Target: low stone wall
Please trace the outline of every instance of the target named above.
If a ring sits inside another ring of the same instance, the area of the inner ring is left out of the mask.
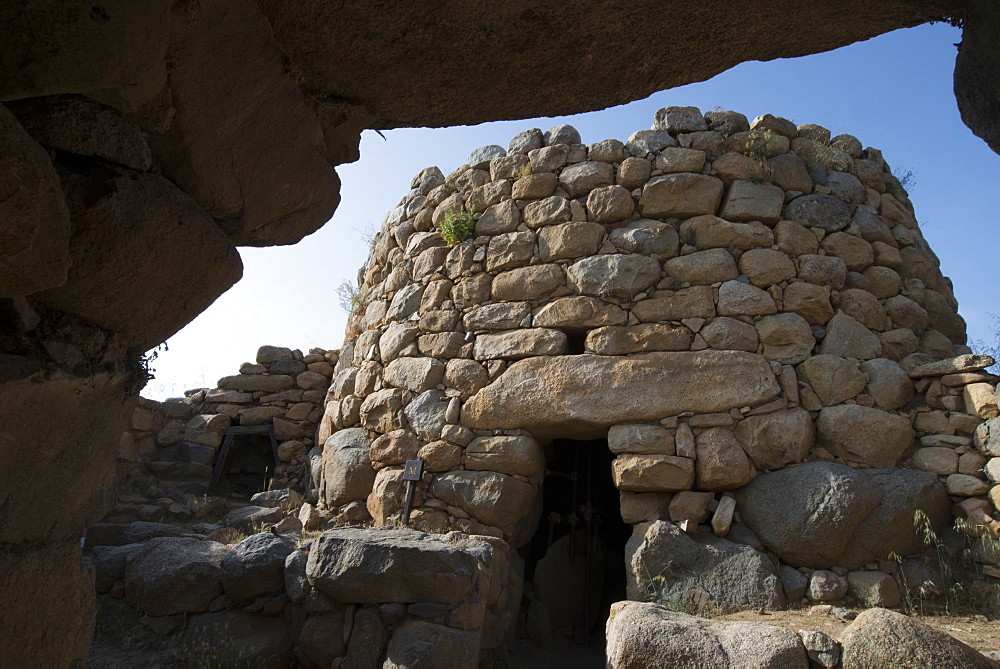
[[[433,536],[411,530],[346,528],[333,530],[307,541],[269,532],[252,535],[230,547],[168,525],[133,523],[121,528],[115,545],[94,547],[101,625],[141,626],[164,638],[176,661],[193,665],[210,658],[227,666],[285,666],[341,667],[410,666],[471,667],[510,638],[521,597],[516,554],[501,540],[453,533]]]
[[[971,355],[951,285],[920,232],[911,202],[880,152],[853,137],[767,115],[750,122],[737,112],[670,107],[658,111],[653,128],[586,146],[571,126],[521,132],[508,147],[484,146],[447,178],[435,167],[416,174],[410,191],[386,218],[361,274],[361,305],[354,314],[325,408],[318,440],[324,444],[320,505],[332,515],[363,502],[377,525],[395,522],[403,499],[402,463],[423,458],[425,472],[417,490],[413,523],[425,531],[490,533],[522,547],[535,531],[548,444],[555,438],[608,439],[623,516],[641,543],[650,522],[665,521],[752,545],[804,579],[819,571],[847,582],[848,571],[882,569],[877,560],[921,550],[912,516],[920,509],[938,531],[957,513],[982,531],[997,532],[991,464],[993,429],[979,425],[998,414],[991,357]],[[817,500],[798,535],[769,514],[768,499]],[[804,594],[792,576],[778,589]],[[825,543],[837,548],[823,553],[809,547]]]
[[[200,389],[186,392],[185,397],[161,402],[140,398],[132,416],[130,429],[122,435],[117,459],[119,483],[142,489],[172,487],[186,494],[203,495],[207,493],[213,467],[227,430],[232,426],[273,425],[281,464],[276,467],[272,487],[304,490],[311,486],[307,480],[308,453],[315,445],[316,430],[338,352],[313,348],[308,354],[282,347],[262,346],[258,351],[255,363],[243,363],[239,374],[221,378],[216,389]],[[140,509],[140,520],[161,520],[169,505],[162,509]]]

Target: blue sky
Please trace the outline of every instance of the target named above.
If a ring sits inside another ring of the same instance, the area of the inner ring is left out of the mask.
[[[436,129],[398,129],[380,135],[367,130],[362,137],[360,162],[336,168],[342,180],[342,203],[330,223],[295,246],[241,250],[245,266],[245,278],[173,338],[154,364],[156,377],[142,394],[155,399],[180,395],[185,388],[213,386],[219,377],[235,373],[243,361],[252,360],[261,344],[333,349],[341,345],[347,317],[337,302],[336,288],[343,280],[354,279],[367,254],[364,232],[377,226],[408,190],[411,177],[426,166],[438,165],[445,174],[464,163],[470,151],[487,143],[505,146],[518,131],[533,127],[544,129],[565,121],[577,127],[585,144],[612,138],[624,140],[635,130],[650,127],[656,110],[667,105],[692,105],[707,111],[717,107],[739,111],[751,119],[767,112],[801,124],[814,123],[858,137],[864,145],[880,149],[897,175],[912,169],[917,185],[909,190],[923,233],[941,260],[943,273],[953,280],[962,315],[968,321],[970,338],[992,340],[990,313],[1000,313],[992,288],[995,232],[990,194],[1000,183],[1000,159],[962,123],[952,91],[952,70],[960,31],[942,23],[898,31],[833,51],[795,59],[744,63],[709,80],[661,92],[640,101],[585,114]]]

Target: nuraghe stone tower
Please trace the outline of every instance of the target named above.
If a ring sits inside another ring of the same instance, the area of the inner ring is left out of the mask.
[[[906,556],[922,549],[911,519],[919,508],[941,529],[955,511],[982,527],[994,528],[990,463],[998,431],[982,420],[998,416],[989,357],[971,355],[950,283],[920,232],[909,198],[882,155],[855,138],[765,114],[751,122],[736,112],[670,107],[658,111],[653,129],[585,146],[571,126],[521,132],[508,147],[483,147],[447,179],[437,167],[424,169],[381,227],[359,276],[360,295],[321,421],[322,472],[314,472],[321,506],[336,515],[365,505],[378,526],[397,521],[405,497],[402,464],[419,456],[425,465],[413,504],[412,525],[425,531],[495,535],[523,551],[546,522],[544,493],[559,443],[606,451],[607,471],[590,473],[613,480],[614,508],[632,528],[625,555],[629,599],[645,599],[668,559],[680,573],[658,585],[691,597],[691,583],[699,584],[694,604],[728,607],[770,606],[801,597],[813,569],[831,576],[835,593],[848,573],[872,571],[866,583],[889,577],[875,567],[892,553]],[[709,577],[721,554],[744,551],[743,569],[760,576],[745,592],[722,588]],[[692,540],[711,552],[688,565],[674,553]],[[464,241],[442,236],[440,229],[464,218],[473,229]]]

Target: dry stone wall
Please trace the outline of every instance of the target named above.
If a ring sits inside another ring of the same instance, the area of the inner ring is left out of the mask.
[[[310,450],[314,449],[316,432],[338,352],[312,348],[307,354],[284,347],[261,346],[253,363],[243,363],[237,375],[220,378],[217,388],[186,391],[184,398],[169,399],[163,402],[140,398],[131,418],[130,429],[123,433],[117,457],[119,482],[141,490],[174,488],[182,494],[205,495],[223,440],[230,426],[273,425],[280,463],[274,470],[273,488],[291,488],[301,491],[311,487],[308,463]],[[133,512],[140,521],[159,521],[166,515],[189,516],[191,511],[178,500],[164,499],[163,504],[139,506],[120,504],[111,512],[118,520],[127,520]]]
[[[447,178],[436,166],[414,176],[411,190],[387,216],[359,276],[361,298],[329,392],[319,435],[324,444],[320,505],[333,512],[364,502],[377,525],[394,522],[403,500],[402,463],[420,456],[426,469],[416,493],[413,520],[423,530],[493,534],[521,547],[536,528],[547,443],[555,438],[608,439],[624,520],[637,526],[629,549],[637,566],[662,520],[743,539],[785,563],[788,594],[802,596],[796,582],[818,572],[815,600],[827,597],[820,582],[873,566],[890,552],[917,552],[911,517],[920,508],[941,528],[954,512],[994,528],[988,453],[994,430],[979,423],[996,415],[995,377],[983,371],[993,359],[970,354],[951,285],[921,233],[911,202],[880,152],[850,136],[764,114],[751,122],[736,112],[670,106],[658,111],[653,128],[586,146],[571,126],[522,131],[507,147],[482,147]],[[804,535],[786,532],[769,499],[825,500],[828,493],[838,498],[802,518]],[[448,237],[463,217],[475,227],[464,241]],[[851,510],[846,525],[836,508]]]

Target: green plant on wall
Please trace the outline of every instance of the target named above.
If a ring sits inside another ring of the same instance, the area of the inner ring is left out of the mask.
[[[448,211],[438,226],[438,230],[448,246],[452,247],[468,239],[472,234],[475,227],[475,222],[472,211],[463,207],[464,208]]]
[[[767,129],[754,129],[746,137],[744,141],[743,150],[744,155],[758,162],[762,162],[772,155],[776,150],[775,146],[776,142],[773,132]]]

